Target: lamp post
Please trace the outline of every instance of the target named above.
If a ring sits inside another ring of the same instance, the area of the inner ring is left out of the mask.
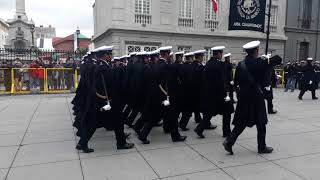
[[[32,24],[30,29],[32,37],[32,47],[34,47],[34,38],[35,26],[36,25]]]
[[[265,53],[267,56],[269,47],[270,30],[270,26],[271,14],[272,0],[269,0],[269,4],[268,15],[267,30],[266,34],[267,34],[266,42],[266,46]]]
[[[80,33],[79,26],[76,31],[77,37],[77,51],[81,50],[80,49],[79,44],[79,37]]]

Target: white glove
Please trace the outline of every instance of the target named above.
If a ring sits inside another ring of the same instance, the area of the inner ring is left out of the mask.
[[[169,97],[166,97],[168,98],[161,103],[165,106],[169,106],[170,104]]]
[[[311,85],[313,82],[314,81],[310,81],[309,84]]]
[[[107,102],[109,103],[101,108],[105,111],[107,111],[111,110],[111,106],[109,102]]]
[[[229,96],[228,94],[228,96],[224,98],[226,102],[229,102],[231,99]]]
[[[272,90],[271,89],[271,88],[272,87],[268,86],[264,88],[268,91]]]
[[[234,81],[230,81],[230,84],[233,85],[234,85]]]

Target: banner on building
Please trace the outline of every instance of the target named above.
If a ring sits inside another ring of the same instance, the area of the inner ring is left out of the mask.
[[[264,32],[265,28],[266,3],[266,0],[230,0],[230,4],[229,25],[229,30],[248,30],[255,31]]]

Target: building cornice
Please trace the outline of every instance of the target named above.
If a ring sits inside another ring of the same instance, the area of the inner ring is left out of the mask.
[[[286,33],[288,32],[303,33],[315,34],[320,31],[320,28],[319,30],[315,29],[305,29],[293,27],[285,27],[285,31]]]
[[[223,38],[226,37],[239,38],[244,39],[242,38],[255,39],[264,40],[266,37],[266,35],[261,33],[262,34],[256,34],[256,32],[246,31],[249,33],[242,33],[245,31],[236,31],[218,32],[220,31],[209,33],[211,32],[196,32],[192,31],[176,32],[168,30],[162,31],[151,29],[146,30],[144,29],[135,29],[124,27],[119,28],[117,27],[111,27],[113,28],[108,28],[106,31],[95,37],[93,37],[92,41],[95,41],[100,39],[107,35],[109,35],[115,32],[123,32],[125,33],[132,32],[144,34],[152,34],[157,33],[166,35],[171,36],[177,36],[182,35],[180,36],[191,35],[197,37],[219,37]],[[286,41],[287,37],[284,35],[272,35],[271,33],[270,38],[272,40]]]

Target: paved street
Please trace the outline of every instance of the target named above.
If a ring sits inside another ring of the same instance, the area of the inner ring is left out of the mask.
[[[312,101],[310,92],[306,94],[303,102],[297,99],[298,92],[290,93],[285,93],[279,89],[275,89],[275,109],[279,110],[279,114],[268,117],[270,121],[267,127],[267,143],[275,149],[274,154],[264,155],[257,154],[256,135],[256,128],[247,129],[234,147],[235,156],[226,155],[222,145],[221,117],[217,117],[211,122],[220,125],[217,130],[205,132],[206,139],[198,139],[193,131],[187,132],[188,138],[185,143],[172,143],[169,135],[164,135],[161,128],[155,128],[150,135],[151,145],[142,145],[131,130],[125,129],[133,134],[130,140],[136,144],[136,148],[131,150],[117,151],[113,132],[107,132],[103,129],[99,129],[90,143],[90,147],[94,148],[96,152],[89,154],[83,154],[75,150],[76,140],[72,126],[71,102],[73,95],[38,95],[12,96],[0,96],[0,180],[78,180],[82,179],[89,180],[151,180],[155,179],[176,180],[206,180],[210,179],[225,180],[299,180],[303,179],[318,180],[320,173],[320,101]],[[193,129],[195,125],[193,121],[189,123],[189,127]]]

